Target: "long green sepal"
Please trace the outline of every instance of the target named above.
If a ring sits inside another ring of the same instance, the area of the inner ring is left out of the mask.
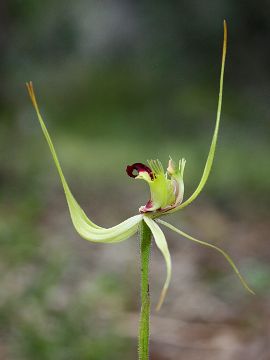
[[[93,223],[87,216],[75,199],[70,190],[64,175],[53,144],[38,107],[32,83],[32,82],[26,84],[31,99],[44,135],[48,144],[62,183],[66,197],[72,221],[75,228],[80,235],[82,237],[87,240],[95,242],[102,242],[106,243],[119,242],[125,240],[137,232],[139,223],[142,221],[142,215],[136,215],[111,228],[103,228]]]
[[[214,158],[216,147],[219,129],[221,112],[222,104],[223,84],[225,64],[226,57],[227,43],[227,27],[225,19],[224,21],[224,38],[223,43],[222,60],[220,78],[219,92],[217,112],[216,121],[214,132],[208,155],[203,173],[200,181],[197,188],[191,196],[180,205],[173,209],[166,212],[166,214],[175,212],[176,211],[182,209],[188,205],[195,200],[205,186],[211,170]]]
[[[254,291],[250,288],[240,273],[238,269],[231,258],[225,251],[218,247],[209,243],[202,241],[197,239],[178,229],[172,225],[162,220],[158,219],[157,222],[165,226],[175,232],[190,240],[199,244],[213,249],[217,251],[223,255],[230,265],[238,277],[245,289],[254,295],[255,295]]]
[[[156,308],[157,311],[159,311],[164,301],[167,291],[171,278],[171,258],[166,239],[162,231],[155,221],[148,217],[149,216],[144,216],[144,220],[150,229],[153,235],[156,244],[164,257],[166,263],[167,273],[165,282]]]

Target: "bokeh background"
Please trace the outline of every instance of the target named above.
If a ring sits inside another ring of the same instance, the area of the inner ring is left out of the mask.
[[[0,6],[0,255],[0,360],[87,360],[136,359],[139,304],[139,250],[137,237],[116,245],[97,245],[81,240],[72,227],[62,189],[53,162],[26,92],[25,81],[33,80],[43,115],[53,138],[67,178],[76,197],[91,219],[104,226],[111,226],[132,215],[149,197],[147,186],[126,176],[125,169],[127,164],[158,158],[166,165],[169,156],[187,159],[185,176],[186,194],[190,194],[200,179],[212,135],[216,111],[223,31],[222,22],[227,19],[229,36],[221,130],[213,170],[204,191],[193,205],[170,217],[170,222],[195,236],[223,247],[230,253],[257,295],[253,296],[245,292],[229,266],[218,253],[191,243],[164,229],[172,255],[173,277],[166,301],[161,311],[152,315],[151,360],[240,360],[269,360],[270,315],[269,168],[270,24],[269,19],[270,5],[268,1],[154,1],[142,0],[68,1],[2,0]],[[165,267],[162,256],[153,245],[151,264],[151,284],[152,304],[156,304],[165,276]]]

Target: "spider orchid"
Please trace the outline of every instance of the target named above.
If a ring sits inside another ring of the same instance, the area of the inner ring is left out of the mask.
[[[194,201],[202,190],[208,178],[213,162],[218,135],[221,112],[223,81],[227,42],[227,32],[226,25],[224,22],[224,35],[220,83],[217,114],[214,132],[209,152],[201,179],[196,189],[193,193],[187,200],[183,201],[184,191],[184,183],[183,179],[186,160],[182,158],[177,165],[170,157],[166,172],[159,160],[150,160],[147,165],[140,163],[136,163],[127,167],[126,172],[130,177],[143,180],[147,182],[150,188],[151,197],[147,203],[139,208],[139,214],[133,216],[117,225],[110,228],[104,228],[97,225],[89,219],[74,197],[65,178],[53,144],[50,136],[40,113],[33,87],[32,82],[27,83],[27,88],[43,132],[49,147],[63,186],[71,217],[74,226],[81,237],[89,241],[104,243],[115,243],[123,241],[134,235],[137,231],[141,222],[145,222],[151,231],[154,239],[166,262],[167,274],[157,307],[158,311],[164,300],[171,278],[171,259],[165,236],[158,224],[161,224],[188,239],[199,244],[212,248],[221,253],[229,263],[239,278],[243,285],[249,292],[254,293],[249,287],[239,272],[234,263],[226,252],[214,245],[197,239],[176,228],[163,220],[159,219],[161,216],[170,214],[182,209]]]

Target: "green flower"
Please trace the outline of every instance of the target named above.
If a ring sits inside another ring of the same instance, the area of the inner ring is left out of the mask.
[[[222,100],[223,79],[226,53],[227,37],[226,23],[224,21],[224,36],[220,82],[220,88],[215,128],[209,152],[201,179],[196,189],[193,193],[187,200],[183,201],[184,191],[184,183],[183,179],[185,164],[185,159],[180,160],[177,166],[170,158],[168,167],[165,173],[162,165],[159,160],[152,160],[148,161],[148,166],[138,163],[128,166],[126,170],[129,176],[146,181],[150,188],[151,197],[145,206],[140,207],[139,214],[135,215],[115,226],[110,228],[104,228],[97,225],[90,220],[77,202],[72,194],[65,178],[53,144],[38,107],[32,83],[27,83],[27,88],[43,132],[48,144],[62,183],[74,227],[82,238],[93,242],[112,243],[120,242],[129,238],[137,232],[139,227],[140,223],[144,221],[150,229],[157,245],[164,257],[167,269],[167,274],[165,282],[157,307],[158,310],[163,303],[171,278],[171,260],[166,239],[161,229],[158,224],[161,224],[192,241],[214,249],[222,254],[229,263],[239,278],[243,285],[249,292],[254,293],[249,287],[241,275],[228,254],[218,247],[209,243],[194,238],[159,218],[182,209],[194,201],[202,190],[208,178],[213,162],[219,128]]]
[[[166,174],[159,160],[152,160],[148,161],[149,167],[141,163],[136,163],[127,167],[126,171],[129,176],[138,179],[145,180],[149,185],[151,194],[151,198],[145,206],[141,206],[139,210],[140,213],[144,213],[156,211],[161,212],[165,212],[176,207],[176,206],[180,205],[183,199],[184,191],[183,173],[186,161],[183,159],[179,161],[179,165],[177,168],[172,160],[170,158]],[[135,170],[136,174],[133,174]]]

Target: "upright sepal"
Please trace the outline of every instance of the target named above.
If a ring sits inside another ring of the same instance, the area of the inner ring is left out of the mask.
[[[178,206],[169,210],[167,213],[172,213],[185,207],[195,200],[195,199],[200,193],[204,187],[206,183],[210,173],[212,166],[214,158],[216,147],[219,129],[222,103],[223,85],[224,72],[226,56],[227,44],[227,27],[225,19],[224,21],[224,36],[223,45],[222,58],[220,78],[219,94],[216,121],[215,127],[212,140],[203,173],[200,181],[196,189],[192,195],[186,200]]]

